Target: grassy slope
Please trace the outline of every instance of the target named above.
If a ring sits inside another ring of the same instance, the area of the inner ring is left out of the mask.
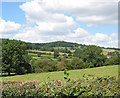
[[[109,53],[107,52],[115,52],[117,50],[109,49],[103,49],[103,54],[106,55]]]
[[[113,65],[115,66],[106,66],[94,68],[83,69],[77,70],[70,70],[69,73],[70,71],[70,76],[72,79],[76,79],[82,77],[84,73],[85,74],[88,75],[103,76],[116,76],[117,79],[118,77],[118,65]],[[40,73],[36,73],[30,74],[20,75],[12,76],[2,77],[2,80],[15,80],[22,81],[37,80],[43,81],[48,80],[54,80],[58,79],[59,80],[63,80],[64,74],[63,74],[64,72],[62,71],[58,71],[60,72],[56,72]]]
[[[45,53],[49,53],[53,54],[55,53],[50,51],[46,51],[34,50],[26,50],[29,51],[36,52]],[[65,53],[59,52],[60,55],[67,54],[69,53]]]

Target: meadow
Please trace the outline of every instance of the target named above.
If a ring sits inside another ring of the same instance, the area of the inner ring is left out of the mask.
[[[78,79],[82,77],[83,77],[84,73],[86,75],[94,75],[95,77],[110,76],[115,76],[118,80],[118,65],[110,65],[112,66],[107,66],[92,68],[83,69],[73,70],[69,70],[71,80],[72,79]],[[37,80],[42,81],[58,80],[64,80],[64,72],[62,71],[58,71],[56,72],[52,72],[36,73],[26,74],[22,75],[8,76],[4,76],[3,75],[2,80],[6,80],[4,81],[8,80],[23,81]]]

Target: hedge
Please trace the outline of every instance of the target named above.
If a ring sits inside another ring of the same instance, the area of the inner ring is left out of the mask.
[[[75,80],[67,80],[63,81],[59,80],[49,81],[39,82],[41,81],[2,81],[2,97],[5,98],[10,96],[14,97],[15,96],[23,97],[27,96],[32,97],[66,97],[81,97],[85,96],[92,97],[112,96],[116,96],[116,97],[120,98],[119,89],[118,81],[113,77],[110,76],[106,77],[86,77],[86,76],[81,79]]]

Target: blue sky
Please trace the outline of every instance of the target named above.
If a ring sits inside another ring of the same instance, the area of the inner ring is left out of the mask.
[[[2,2],[2,19],[6,20],[7,22],[8,20],[13,21],[17,23],[24,24],[25,24],[26,20],[25,16],[25,12],[20,9],[19,6],[20,5],[24,3],[22,2]]]
[[[114,7],[118,4],[116,2],[108,3],[91,2],[93,3],[86,2],[86,3],[81,1],[82,0],[71,0],[68,5],[68,0],[56,0],[59,2],[53,2],[55,1],[49,2],[49,0],[37,1],[39,0],[34,0],[30,2],[2,2],[2,16],[0,20],[0,26],[3,26],[3,29],[1,29],[0,33],[2,33],[2,37],[5,38],[15,39],[22,40],[28,42],[49,42],[61,40],[80,43],[81,44],[85,44],[90,45],[92,44],[107,47],[117,47],[118,37],[117,15],[117,7]],[[79,2],[82,4],[81,5],[77,3]]]

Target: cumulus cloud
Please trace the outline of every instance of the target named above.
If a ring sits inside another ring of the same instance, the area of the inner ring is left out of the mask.
[[[88,36],[89,33],[85,30],[81,28],[76,28],[78,29],[74,30],[74,33],[71,33],[67,36],[69,37],[71,37],[74,38],[72,37],[77,38],[79,37],[80,38]]]
[[[17,23],[10,21],[6,21],[1,18],[0,19],[0,34],[1,32],[4,36],[4,34],[17,33],[17,32],[21,27],[21,25]]]
[[[67,16],[63,17],[67,20],[64,22],[40,22],[36,23],[39,25],[37,27],[40,32],[44,34],[47,34],[50,35],[48,34],[53,35],[61,35],[66,34],[73,31],[74,27],[75,29],[76,23],[74,21],[72,17]]]
[[[62,22],[67,21],[64,19],[65,15],[64,17],[63,13],[67,13],[72,15],[76,17],[78,21],[88,22],[89,24],[104,25],[110,24],[112,25],[117,24],[117,13],[118,13],[117,9],[118,5],[117,0],[111,0],[111,2],[107,2],[108,0],[103,1],[105,2],[100,1],[92,0],[86,2],[82,0],[33,0],[35,1],[28,2],[20,6],[21,9],[26,12],[26,17],[29,21],[36,22],[34,21],[39,22],[37,21],[42,22],[42,21],[51,22]]]
[[[26,18],[28,23],[33,24],[31,23],[35,24],[34,27],[24,27],[24,29],[19,31],[19,33],[17,34],[15,34],[14,38],[19,39],[26,41],[33,42],[41,42],[61,40],[75,42],[83,44],[93,44],[103,46],[109,46],[116,47],[117,45],[117,41],[112,39],[117,36],[114,33],[109,36],[107,34],[99,33],[92,34],[79,26],[77,25],[80,25],[76,22],[82,21],[87,23],[86,27],[91,27],[97,25],[117,25],[117,1],[119,0],[97,0],[99,1],[91,0],[86,2],[82,0],[33,0],[35,1],[30,1],[20,5],[20,7],[25,13]],[[75,21],[74,19],[75,17]]]
[[[65,16],[66,21],[64,22],[59,22],[61,23],[57,22],[56,23],[52,22],[54,23],[50,22],[45,23],[47,22],[38,22],[36,26],[32,27],[24,27],[21,31],[20,29],[19,33],[15,34],[14,38],[16,39],[20,39],[25,41],[34,42],[46,42],[47,39],[50,39],[50,37],[59,35],[63,36],[61,35],[66,35],[70,33],[72,34],[73,31],[76,23],[74,21],[72,17]]]
[[[76,24],[76,23],[71,16],[64,15],[64,13],[59,13],[57,12],[53,13],[51,9],[50,11],[45,8],[48,8],[47,3],[47,2],[45,3],[46,0],[42,1],[35,0],[35,1],[28,2],[20,6],[20,7],[24,12],[25,10],[27,20],[32,23],[36,23],[37,25],[38,30],[43,34],[47,34],[56,35],[66,34],[70,32],[73,32],[71,31],[75,28]]]
[[[82,11],[81,13],[83,14],[78,14],[77,16],[77,20],[89,23],[89,24],[102,25],[117,25],[118,9],[118,4],[116,2],[110,3],[112,2],[107,3],[109,2],[106,3],[102,2],[103,3],[99,3],[93,2],[95,3],[90,3],[88,7],[87,8],[85,7],[82,8],[83,13]]]
[[[34,27],[27,27],[25,28],[24,29],[19,31],[19,33],[15,34],[16,35],[12,38],[17,39],[19,39],[23,41],[37,43],[39,43],[44,42],[42,41],[49,37],[42,35],[41,35],[36,27],[32,28]]]
[[[58,40],[63,40],[67,41],[74,42],[81,44],[92,45],[96,45],[104,47],[118,47],[118,41],[113,39],[113,36],[108,36],[107,34],[101,33],[90,34],[89,32],[81,28],[79,28],[73,31],[75,32],[71,34],[71,33],[66,36],[62,35],[63,36],[59,36],[61,35],[55,36],[51,39],[55,41]]]

